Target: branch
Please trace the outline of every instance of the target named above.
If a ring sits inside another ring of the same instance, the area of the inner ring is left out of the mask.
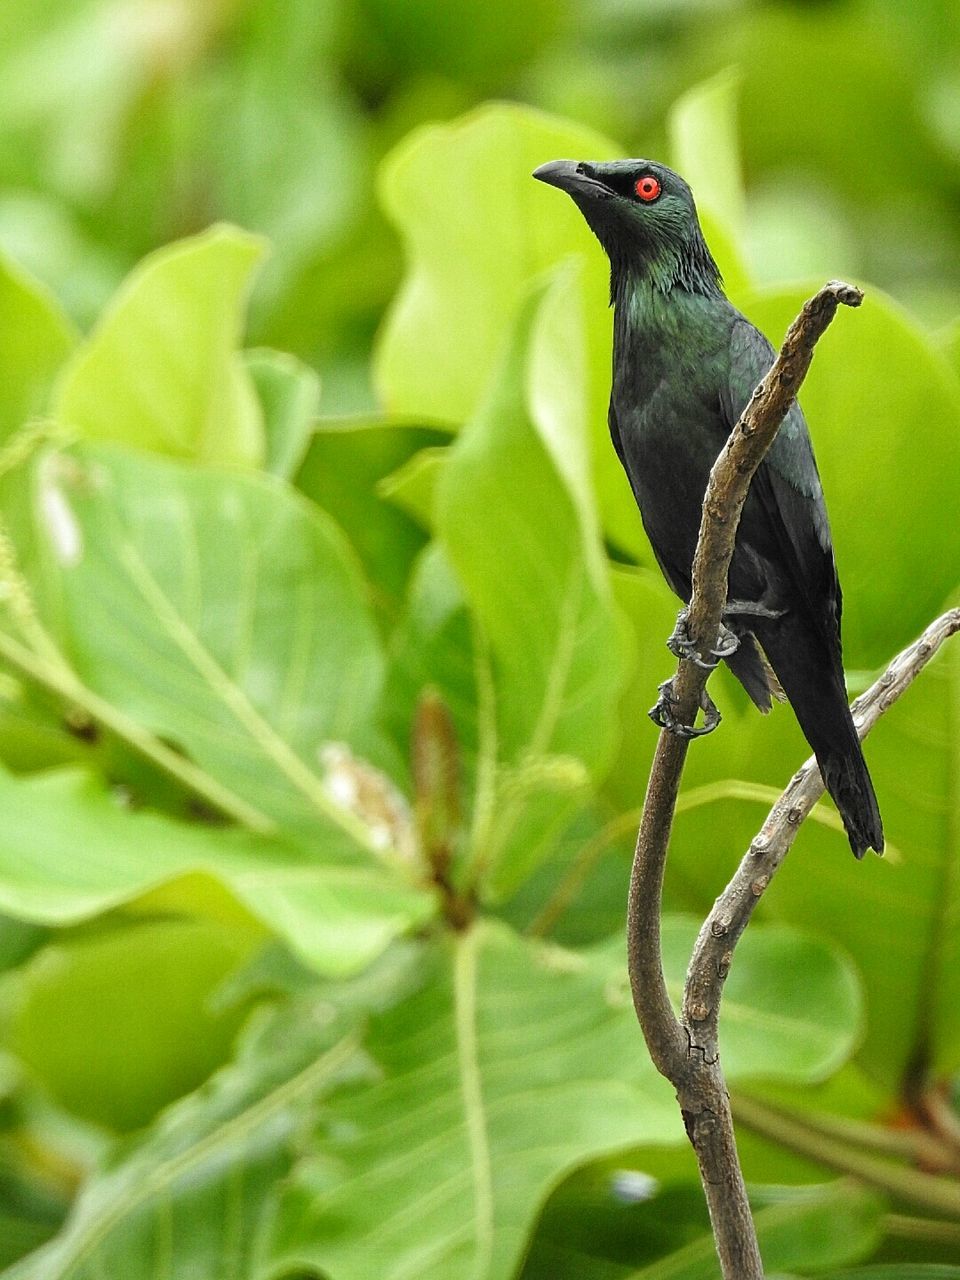
[[[762,1266],[735,1146],[726,1089],[716,1058],[706,1056],[672,1011],[662,970],[660,923],[663,879],[668,843],[688,741],[667,731],[660,733],[646,794],[631,878],[627,917],[628,965],[635,1008],[654,1064],[675,1085],[687,1131],[697,1154],[724,1276],[745,1280],[762,1280]],[[692,577],[692,594],[687,616],[688,633],[705,660],[718,637],[737,529],[752,477],[771,443],[808,370],[816,343],[841,305],[859,306],[863,294],[848,285],[832,281],[807,302],[788,332],[776,361],[757,389],[714,464],[706,490]],[[676,716],[681,724],[692,725],[705,688],[707,672],[684,658],[672,687]]]
[[[733,950],[761,897],[791,847],[800,825],[825,790],[815,758],[810,757],[795,775],[771,811],[729,883],[715,903],[697,938],[686,980],[682,1021],[692,1029],[691,1042],[710,1058],[717,1054],[717,1027],[722,986],[732,959]],[[960,608],[954,608],[935,620],[914,643],[897,655],[877,681],[853,703],[854,721],[861,739],[865,737],[889,707],[904,693],[946,640],[960,630]]]

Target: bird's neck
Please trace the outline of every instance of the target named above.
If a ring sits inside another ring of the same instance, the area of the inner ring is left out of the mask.
[[[704,300],[724,301],[719,274],[711,256],[709,271],[693,273],[678,271],[672,263],[651,263],[650,258],[611,264],[611,304],[614,309],[614,329],[615,347],[622,351],[637,345],[658,344],[672,335],[679,335],[691,322],[697,324],[702,318]]]
[[[721,274],[697,224],[684,243],[651,241],[617,245],[612,252],[608,246],[611,269],[611,304],[623,310],[623,304],[635,304],[654,315],[669,307],[671,296],[675,293],[708,297],[723,297]]]

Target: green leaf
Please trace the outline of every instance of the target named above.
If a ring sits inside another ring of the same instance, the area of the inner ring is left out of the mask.
[[[216,462],[258,464],[264,453],[262,414],[251,381],[238,350],[252,270],[264,251],[261,241],[235,228],[222,226],[154,252],[133,271],[105,310],[91,336],[80,346],[58,384],[54,407],[55,417],[87,439],[114,441],[164,453]]]
[[[469,778],[474,775],[480,735],[474,646],[469,614],[459,585],[442,546],[434,541],[427,546],[413,568],[404,610],[390,641],[388,674],[383,701],[384,720],[398,745],[408,746],[416,707],[425,688],[438,690],[453,718],[458,745]]]
[[[848,959],[834,947],[795,929],[772,925],[751,928],[742,938],[723,991],[720,1026],[721,1056],[728,1079],[775,1077],[783,1081],[815,1083],[839,1069],[855,1049],[862,1034],[863,1004],[858,975]],[[671,995],[679,1008],[686,969],[700,925],[697,919],[667,916],[663,925],[664,966]]]
[[[871,1192],[855,1184],[839,1183],[799,1188],[777,1188],[776,1202],[755,1210],[755,1225],[764,1262],[768,1271],[794,1268],[819,1274],[822,1269],[866,1256],[876,1248],[882,1233],[883,1202]],[[647,1267],[624,1275],[623,1280],[719,1280],[720,1272],[713,1235],[708,1235]]]
[[[543,854],[577,791],[608,768],[616,739],[614,710],[625,675],[626,655],[623,629],[613,601],[588,497],[571,489],[531,413],[527,397],[532,343],[540,311],[537,296],[528,301],[490,397],[456,442],[441,475],[436,501],[439,535],[493,656],[498,758],[513,771],[502,779],[507,792],[493,820],[501,829],[485,856],[494,864],[493,886],[501,893],[521,882]],[[497,535],[491,538],[488,523],[490,512],[497,512]]]
[[[739,249],[744,221],[744,195],[738,134],[737,107],[741,77],[735,70],[727,69],[683,94],[672,106],[668,119],[672,163],[693,189],[706,237],[723,275],[727,292],[735,297],[747,288],[746,269]]]
[[[305,1161],[289,1183],[275,1220],[271,1249],[278,1272],[316,1267],[341,1280],[394,1280],[414,1274],[427,1280],[470,1275],[479,1280],[508,1280],[517,1267],[540,1204],[564,1172],[586,1159],[640,1141],[676,1142],[681,1135],[670,1090],[639,1051],[633,1007],[608,1000],[604,971],[573,955],[530,945],[499,925],[478,924],[423,958],[419,990],[372,1021],[366,1045],[377,1066],[374,1078],[331,1099],[322,1165]]]
[[[246,364],[261,405],[266,449],[264,470],[287,480],[292,478],[301,464],[309,444],[320,402],[320,380],[316,372],[290,355],[265,349],[246,352]]]
[[[416,887],[402,873],[376,861],[337,831],[316,829],[308,846],[273,837],[178,822],[153,813],[126,811],[96,779],[72,769],[20,780],[0,772],[0,795],[5,818],[0,834],[0,910],[19,919],[58,926],[78,923],[164,887],[201,878],[223,884],[248,912],[280,937],[305,962],[323,973],[342,974],[361,970],[400,933],[433,917],[433,895]]]
[[[41,284],[5,258],[0,255],[0,315],[3,319],[0,329],[0,441],[7,438],[31,417],[44,411],[55,375],[74,347],[77,339],[72,326],[55,300]]]
[[[374,743],[372,725],[380,690],[383,660],[362,577],[341,532],[326,516],[273,478],[238,472],[206,470],[102,446],[84,446],[42,459],[37,472],[34,515],[43,549],[46,582],[57,598],[58,634],[80,677],[95,693],[162,738],[180,745],[211,777],[269,819],[289,827],[311,829],[320,821],[346,821],[327,786],[325,754],[332,744],[347,743],[357,752]]]
[[[836,947],[794,929],[774,924],[748,929],[738,947],[723,992],[720,1023],[720,1045],[725,1075],[729,1081],[768,1078],[797,1083],[817,1083],[841,1067],[860,1041],[863,1017],[861,990],[854,967]],[[686,972],[700,925],[696,918],[667,914],[662,923],[664,971],[671,997],[679,1011]],[[598,949],[611,963],[611,981],[625,983],[622,939],[616,938]]]
[[[411,421],[370,418],[320,419],[295,480],[298,488],[333,516],[350,539],[379,595],[391,613],[401,601],[413,559],[427,541],[422,530],[407,514],[385,498],[379,488],[380,481],[429,447],[437,447],[448,439],[446,434]]]
[[[397,506],[425,529],[432,529],[434,525],[435,496],[440,474],[448,455],[447,447],[434,447],[424,449],[412,456],[391,474],[382,478],[377,487],[380,495]]]
[[[626,620],[628,633],[635,658],[632,668],[621,692],[617,710],[620,738],[613,766],[603,785],[604,796],[613,803],[615,812],[634,810],[641,805],[643,780],[648,776],[659,732],[646,715],[657,699],[657,685],[676,673],[676,661],[666,648],[666,641],[674,628],[680,603],[666,585],[659,570],[636,569],[615,565],[611,569],[611,583],[619,611]],[[691,753],[688,769],[696,764],[697,753]],[[707,739],[701,744],[709,749],[710,743]],[[717,691],[711,686],[714,698]]]
[[[830,1273],[821,1277],[821,1280],[960,1280],[960,1267],[947,1265],[898,1263],[885,1265],[871,1266]]]
[[[587,425],[576,454],[553,454],[585,490],[593,474],[605,528],[616,543],[639,558],[649,559],[632,495],[609,439],[607,423],[611,359],[611,322],[608,304],[609,265],[571,200],[531,178],[532,169],[544,161],[567,155],[604,160],[620,153],[613,143],[576,125],[517,106],[492,103],[452,123],[421,129],[399,146],[384,163],[380,187],[384,207],[404,237],[409,264],[407,276],[382,329],[374,367],[380,399],[388,410],[458,424],[475,415],[532,284],[562,265],[555,292],[545,300],[531,365],[531,404],[545,430],[565,416]]]
[[[243,960],[258,941],[257,932],[243,932],[201,921],[167,921],[118,929],[103,936],[72,939],[46,946],[18,973],[15,986],[15,1006],[9,1026],[9,1046],[57,1101],[77,1115],[124,1131],[148,1122],[160,1107],[195,1088],[226,1058],[243,1010],[213,1011],[207,1006],[212,992]]]
[[[313,999],[295,1007],[298,1015],[257,1021],[236,1062],[218,1073],[205,1087],[168,1109],[140,1140],[119,1145],[110,1161],[83,1186],[65,1227],[53,1241],[5,1273],[5,1280],[94,1280],[105,1275],[203,1276],[205,1280],[254,1280],[264,1274],[263,1242],[277,1190],[295,1157],[301,1132],[317,1102],[344,1073],[356,1069],[356,1047],[335,1018],[329,1001]]]
[[[926,334],[880,291],[870,288],[861,309],[840,315],[817,349],[816,359],[801,394],[822,475],[844,593],[843,629],[847,666],[869,668],[884,661],[922,630],[960,579],[960,522],[943,518],[953,505],[956,475],[960,474],[960,382]],[[776,344],[814,286],[766,293],[751,300],[744,309]]]
[[[619,151],[611,142],[586,129],[523,107],[494,103],[453,122],[421,128],[400,144],[384,163],[379,190],[387,214],[403,235],[409,264],[407,277],[388,315],[375,358],[377,386],[385,407],[392,412],[424,415],[442,421],[461,423],[475,411],[532,282],[572,253],[588,255],[593,273],[601,283],[607,276],[605,261],[573,203],[530,178],[535,166],[565,155],[597,159],[613,158]]]

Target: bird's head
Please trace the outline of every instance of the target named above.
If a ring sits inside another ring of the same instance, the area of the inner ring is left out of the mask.
[[[720,273],[702,235],[691,189],[681,177],[666,166],[647,160],[625,160],[601,163],[557,159],[539,167],[532,176],[570,194],[610,259],[613,292],[620,277],[625,274],[644,277],[665,293],[677,286],[692,292],[717,293],[720,288]]]

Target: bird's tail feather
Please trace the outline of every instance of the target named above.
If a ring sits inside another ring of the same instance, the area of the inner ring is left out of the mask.
[[[878,803],[846,697],[840,661],[803,618],[789,614],[779,620],[757,626],[757,636],[793,708],[801,728],[816,757],[825,786],[838,807],[854,855],[860,859],[870,846],[880,853],[885,845]]]

